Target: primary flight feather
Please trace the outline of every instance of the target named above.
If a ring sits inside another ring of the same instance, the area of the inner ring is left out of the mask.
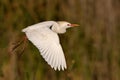
[[[25,33],[28,39],[29,40],[37,47],[40,52],[42,56],[49,65],[56,70],[58,69],[59,70],[63,69],[61,70],[63,70],[67,68],[66,63],[65,57],[61,46],[60,43],[59,39],[58,34],[65,33],[67,28],[69,28],[75,26],[80,26],[76,24],[72,24],[68,22],[64,21],[57,21],[59,22],[51,21],[46,21],[44,22],[39,23],[26,27],[28,28],[23,29],[22,32],[26,32]]]

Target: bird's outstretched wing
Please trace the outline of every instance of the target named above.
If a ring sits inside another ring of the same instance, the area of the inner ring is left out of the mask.
[[[67,68],[65,59],[63,51],[61,46],[59,42],[59,38],[57,34],[49,29],[50,28],[45,28],[46,27],[42,28],[39,28],[31,30],[29,30],[25,31],[27,37],[39,50],[44,59],[45,59],[50,66],[56,70],[58,69],[59,70],[63,69],[61,70],[63,70]]]

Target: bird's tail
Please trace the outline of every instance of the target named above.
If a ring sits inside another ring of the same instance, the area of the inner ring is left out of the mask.
[[[23,31],[21,32],[26,32],[26,28],[25,28],[21,30]]]

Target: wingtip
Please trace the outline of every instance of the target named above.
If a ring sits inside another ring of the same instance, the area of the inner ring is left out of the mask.
[[[65,66],[63,67],[59,68],[61,67],[53,67],[53,68],[56,72],[57,70],[60,71],[66,71],[64,70],[68,68]]]

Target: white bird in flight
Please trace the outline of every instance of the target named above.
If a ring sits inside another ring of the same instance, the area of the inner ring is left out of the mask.
[[[51,21],[47,21],[39,23],[29,26],[28,27],[23,29],[22,32],[26,32],[25,33],[28,39],[29,40],[37,47],[42,56],[49,65],[56,70],[58,69],[60,72],[61,68],[63,70],[67,68],[66,63],[65,57],[61,46],[60,43],[59,39],[58,34],[65,33],[67,28],[73,27],[76,26],[80,26],[77,24],[72,24],[68,22],[64,21],[57,21],[59,22]]]

